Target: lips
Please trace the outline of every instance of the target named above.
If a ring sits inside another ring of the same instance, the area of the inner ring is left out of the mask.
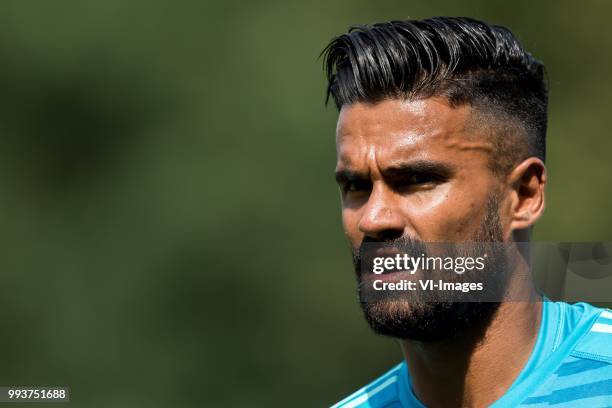
[[[416,280],[415,276],[409,272],[405,271],[391,271],[380,274],[368,273],[364,276],[361,277],[366,283],[371,285],[374,281],[391,282],[399,282],[403,280]]]
[[[382,247],[376,249],[373,254],[376,256],[383,257],[394,257],[395,255],[403,253],[403,251],[396,247]]]

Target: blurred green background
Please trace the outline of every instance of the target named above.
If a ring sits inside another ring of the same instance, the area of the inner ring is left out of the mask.
[[[0,385],[70,385],[73,407],[326,407],[386,370],[402,357],[394,341],[371,335],[357,305],[349,253],[341,231],[338,194],[333,180],[335,108],[323,106],[325,85],[318,55],[329,39],[353,24],[437,15],[468,15],[511,27],[530,50],[547,64],[551,86],[548,209],[536,230],[536,239],[554,241],[612,240],[610,130],[612,39],[609,2],[456,1],[191,1],[148,0],[4,1],[0,4],[0,170],[1,276]]]

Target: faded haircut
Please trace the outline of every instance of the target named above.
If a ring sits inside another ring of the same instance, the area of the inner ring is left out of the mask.
[[[487,126],[484,130],[494,143],[495,151],[490,167],[497,173],[505,174],[521,160],[533,156],[545,161],[545,140],[547,121],[548,92],[543,63],[532,57],[508,28],[464,17],[436,17],[422,20],[395,21],[351,27],[348,32],[333,38],[322,53],[328,83],[327,102],[332,97],[338,109],[357,102],[376,103],[386,99],[421,99],[437,96],[445,97],[451,107],[470,105],[473,112],[472,126]]]

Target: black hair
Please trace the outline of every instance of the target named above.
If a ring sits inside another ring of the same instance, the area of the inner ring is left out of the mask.
[[[487,118],[486,122],[494,125],[496,153],[495,170],[506,170],[519,159],[534,156],[545,159],[545,139],[547,120],[548,91],[543,64],[529,54],[508,28],[465,17],[437,17],[421,20],[395,21],[351,27],[347,33],[335,37],[322,52],[328,82],[327,101],[332,97],[338,108],[358,102],[374,103],[391,98],[424,98],[443,95],[452,107],[468,104]]]

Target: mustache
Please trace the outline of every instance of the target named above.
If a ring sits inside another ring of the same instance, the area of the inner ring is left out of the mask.
[[[362,263],[364,259],[372,258],[374,250],[387,250],[399,253],[409,253],[427,256],[427,251],[425,242],[416,238],[406,236],[393,239],[383,240],[365,236],[358,248],[352,247],[352,253],[353,263],[356,273],[360,274]]]

